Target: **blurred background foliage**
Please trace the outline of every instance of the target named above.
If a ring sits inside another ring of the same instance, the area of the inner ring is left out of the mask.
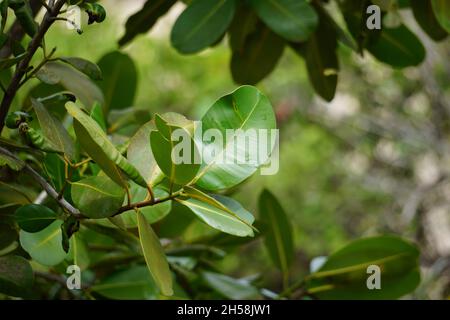
[[[280,168],[277,175],[269,176],[256,175],[233,191],[233,196],[252,212],[257,212],[257,198],[263,188],[268,188],[278,197],[293,224],[296,255],[291,271],[293,278],[308,273],[311,258],[329,254],[351,240],[375,234],[399,234],[417,242],[421,248],[422,283],[412,297],[419,298],[447,298],[450,294],[450,142],[450,41],[434,43],[422,32],[408,12],[402,16],[407,25],[417,33],[427,49],[427,58],[419,67],[395,70],[378,62],[368,55],[361,57],[346,47],[338,48],[341,67],[336,97],[328,104],[315,95],[309,83],[304,62],[288,48],[275,71],[258,85],[275,106],[280,134]],[[193,119],[199,119],[205,108],[213,103],[215,99],[236,87],[229,71],[230,52],[224,43],[200,54],[181,56],[169,44],[170,27],[184,7],[178,3],[148,34],[140,35],[122,50],[134,60],[138,76],[135,106],[154,112],[177,111]],[[53,28],[46,38],[47,43],[58,48],[59,55],[77,56],[97,62],[103,55],[118,48],[117,41],[123,33],[127,17],[142,6],[143,1],[108,0],[103,2],[109,16],[104,23],[92,26],[79,35],[61,25]],[[261,267],[270,263],[261,240],[240,247],[237,255],[228,255],[216,267],[227,274],[237,277],[259,274],[263,283],[272,288],[281,288],[281,274],[261,271]],[[189,228],[184,240],[195,242],[200,237],[206,237],[213,230],[196,221]],[[36,82],[20,92],[16,107],[25,99],[27,92]]]

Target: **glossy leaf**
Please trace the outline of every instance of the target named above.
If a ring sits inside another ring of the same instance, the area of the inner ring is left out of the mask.
[[[150,131],[150,144],[156,162],[161,170],[169,179],[171,184],[175,183],[181,185],[187,184],[194,178],[198,171],[200,164],[196,162],[199,157],[197,148],[192,135],[189,131],[189,125],[192,123],[183,117],[183,120],[177,118],[174,124],[168,122],[175,119],[163,118],[157,115],[155,121],[158,131]],[[180,156],[180,163],[176,163],[174,156]],[[177,125],[186,125],[183,127]]]
[[[289,269],[294,257],[294,245],[292,235],[293,230],[290,222],[285,212],[274,195],[267,190],[265,190],[260,194],[259,201],[259,209],[260,217],[266,228],[264,240],[266,248],[273,263],[282,271],[285,276],[288,274]]]
[[[371,238],[356,240],[330,256],[325,263],[319,270],[308,277],[308,291],[322,299],[396,299],[414,290],[420,282],[420,274],[418,266],[419,252],[415,246],[400,238],[388,236],[380,236]],[[380,269],[381,288],[376,290],[368,290],[367,280],[370,275],[367,271],[369,265],[377,265]]]
[[[196,0],[189,5],[176,20],[171,33],[171,41],[173,46],[180,52],[186,54],[200,51],[215,43],[224,34],[232,20],[235,10],[235,0]]]
[[[136,167],[136,168],[149,185],[153,185],[158,182],[164,177],[154,158],[150,144],[150,133],[156,130],[153,120],[143,125],[130,140],[127,152],[127,158],[130,163]]]
[[[318,22],[318,18],[315,11],[306,0],[251,0],[250,3],[255,10],[262,21],[271,28],[274,32],[290,41],[299,42],[307,40],[316,27]]]
[[[284,40],[261,23],[258,24],[255,31],[247,36],[241,49],[233,50],[230,67],[233,78],[237,83],[244,84],[256,84],[269,74],[272,72],[282,55],[284,50],[285,44]]]
[[[21,207],[15,211],[15,219],[21,229],[27,232],[33,233],[38,232],[45,228],[55,221],[57,215],[54,211],[47,207],[42,205],[36,204],[30,204]]]
[[[431,0],[433,10],[438,21],[442,27],[443,28],[449,33],[450,33],[450,3],[446,0]]]
[[[98,83],[103,92],[105,98],[103,106],[106,115],[110,109],[121,109],[132,106],[133,104],[136,91],[137,79],[137,74],[136,67],[132,59],[127,55],[118,51],[114,51],[107,54],[100,59],[98,63],[103,75],[103,80]]]
[[[186,199],[175,198],[175,200],[187,207],[201,220],[208,225],[223,232],[242,237],[254,235],[250,220],[244,220],[248,219],[248,215],[240,216],[232,213],[221,205],[215,203],[208,197],[203,196],[203,197],[198,196],[194,198],[191,197]]]
[[[128,162],[115,147],[111,142],[98,124],[91,118],[87,115],[73,103],[69,103],[65,105],[68,112],[74,119],[74,127],[76,135],[80,142],[81,146],[112,180],[123,187],[123,182],[121,178],[120,173],[116,170],[116,166],[122,170],[128,177],[140,185],[146,188],[146,183],[145,181],[133,165]]]
[[[53,266],[58,264],[63,261],[67,254],[62,247],[62,235],[61,228],[62,221],[55,221],[46,228],[36,233],[29,233],[22,230],[20,232],[20,243],[22,247],[32,258],[34,260],[41,264],[48,266]]]
[[[108,217],[114,214],[122,206],[125,195],[125,191],[123,188],[112,181],[106,176],[98,175],[100,176],[89,177],[72,183],[72,198],[76,206],[82,213],[90,218],[98,219]]]
[[[51,144],[54,149],[60,151],[64,153],[70,158],[74,158],[75,152],[75,147],[74,143],[66,129],[63,127],[62,123],[49,113],[42,103],[32,98],[31,97],[31,102],[36,113],[42,132],[45,137]]]
[[[218,292],[226,298],[234,300],[252,300],[261,298],[257,288],[251,285],[248,281],[244,280],[235,279],[228,276],[216,273],[210,272],[203,272],[202,276],[207,285]]]
[[[163,295],[170,296],[173,294],[172,283],[172,277],[167,260],[159,239],[150,226],[145,217],[138,209],[136,212],[140,241],[144,257],[149,270],[155,282]]]
[[[59,84],[66,89],[74,94],[83,104],[89,110],[94,104],[96,102],[103,104],[104,100],[103,94],[94,82],[85,75],[68,65],[60,62],[48,62],[41,68],[37,74],[37,77],[42,81],[49,84]]]
[[[169,10],[176,2],[176,0],[147,0],[142,8],[133,15],[129,17],[125,25],[126,30],[125,34],[119,41],[119,45],[122,46],[130,41],[139,34],[144,33],[150,30],[155,24],[160,17],[166,14]]]
[[[62,57],[58,60],[65,62],[86,75],[93,80],[101,80],[102,78],[102,73],[99,67],[94,63],[90,61],[81,58],[75,57]]]
[[[22,257],[18,256],[4,256],[0,258],[0,293],[8,295],[20,297],[24,295],[33,285],[34,278],[33,271],[28,261]]]
[[[156,299],[158,296],[158,290],[146,267],[144,266],[134,266],[128,269],[118,271],[102,279],[100,283],[93,286],[92,290],[109,299],[127,300],[142,299]]]
[[[227,137],[226,130],[229,129],[246,131],[250,129],[256,130],[261,129],[271,130],[276,128],[275,116],[271,105],[268,99],[257,89],[251,86],[242,86],[231,93],[224,96],[214,103],[212,107],[206,112],[202,119],[203,133],[210,129],[216,129],[220,132],[222,137]],[[237,159],[246,159],[249,150],[243,146],[238,146],[235,153],[234,138],[230,141],[224,141],[222,146],[218,146],[216,142],[210,142],[204,141],[202,148],[211,148],[218,151],[217,153],[212,152],[212,157],[208,160],[208,164],[203,163],[195,179],[197,185],[206,190],[213,191],[230,188],[240,183],[252,175],[260,166],[266,162],[272,150],[268,146],[267,151],[262,157],[258,156],[254,164],[246,163],[240,164]],[[225,158],[231,161],[222,161]],[[271,141],[272,145],[275,141]]]

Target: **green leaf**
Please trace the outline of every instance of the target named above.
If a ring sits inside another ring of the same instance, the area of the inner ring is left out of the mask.
[[[65,62],[86,75],[93,80],[102,80],[102,73],[99,67],[94,63],[90,61],[81,58],[75,57],[60,57],[59,60]]]
[[[65,105],[68,112],[74,119],[74,127],[76,135],[80,142],[81,146],[89,155],[113,181],[122,186],[125,185],[116,167],[120,168],[128,177],[141,186],[146,187],[147,185],[144,179],[132,164],[119,152],[108,138],[99,125],[91,118],[87,115],[73,103],[70,102]]]
[[[246,216],[240,217],[237,213],[231,214],[229,208],[223,208],[223,204],[221,205],[211,201],[211,197],[205,196],[201,197],[197,196],[194,198],[183,199],[177,198],[174,200],[187,207],[201,220],[208,225],[220,231],[241,237],[252,236],[254,235],[251,225],[251,220],[245,220]]]
[[[272,72],[283,53],[285,45],[285,41],[260,22],[256,27],[255,31],[246,37],[242,47],[238,49],[233,49],[230,68],[234,81],[241,84],[255,84]]]
[[[90,115],[90,117],[96,121],[102,129],[102,130],[106,132],[107,128],[106,123],[101,105],[97,103],[95,103],[91,110]]]
[[[136,212],[138,225],[139,235],[143,253],[148,269],[157,285],[163,295],[169,296],[173,295],[172,282],[172,277],[167,260],[160,242],[158,238],[150,226],[142,213],[138,209]]]
[[[27,232],[33,233],[41,231],[54,222],[57,217],[57,215],[54,211],[47,207],[42,205],[36,204],[30,204],[21,207],[15,211],[15,219],[21,229]]]
[[[420,282],[420,275],[418,263],[419,253],[418,249],[413,245],[400,238],[389,236],[381,236],[356,240],[330,256],[325,263],[319,270],[308,277],[308,291],[321,299],[396,299],[414,290]],[[381,289],[368,290],[367,283],[369,275],[366,268],[371,265],[377,265],[381,270]]]
[[[73,93],[83,104],[89,111],[96,101],[97,102],[103,105],[104,101],[104,95],[94,82],[85,75],[68,65],[60,62],[48,62],[40,69],[36,76],[45,83],[52,84],[59,84],[67,90]]]
[[[267,190],[264,190],[259,197],[259,210],[261,221],[266,226],[264,241],[270,257],[272,261],[283,273],[286,278],[289,271],[289,267],[293,260],[294,256],[294,245],[292,235],[293,230],[290,222],[286,214],[275,196]]]
[[[94,285],[92,288],[93,291],[109,299],[125,300],[148,299],[154,299],[158,298],[158,290],[146,267],[144,266],[134,266],[127,269],[118,271],[102,279],[99,284]]]
[[[127,152],[127,158],[130,163],[135,166],[138,171],[149,185],[152,186],[161,181],[163,175],[154,158],[150,144],[150,133],[156,130],[153,120],[143,125],[130,140]]]
[[[337,35],[334,27],[321,8],[318,9],[320,21],[317,30],[304,44],[298,45],[292,45],[295,50],[304,57],[308,73],[309,79],[315,90],[321,97],[327,101],[331,101],[334,97],[336,90],[338,79],[339,64],[337,54]]]
[[[26,53],[23,53],[21,54],[11,58],[0,59],[0,70],[2,70],[7,69],[20,62],[26,55]]]
[[[171,34],[171,43],[179,52],[185,54],[198,52],[208,47],[216,42],[225,33],[233,18],[235,10],[235,0],[196,0],[185,9],[175,22]]]
[[[437,41],[441,41],[447,37],[447,31],[441,27],[434,13],[431,1],[415,0],[410,0],[411,9],[417,22],[420,26],[433,40]]]
[[[450,3],[446,0],[431,0],[433,10],[436,17],[441,26],[449,33],[450,33]]]
[[[0,223],[0,251],[1,253],[3,249],[7,248],[14,243],[17,238],[17,232],[14,226],[8,223],[4,223],[7,221],[3,221],[1,222]],[[2,216],[2,220],[7,220],[3,218]]]
[[[86,270],[89,267],[90,261],[88,250],[84,241],[79,234],[80,233],[76,233],[71,237],[70,242],[70,247],[69,254],[70,260],[82,270]]]
[[[367,50],[380,61],[388,64],[396,68],[402,68],[410,66],[415,66],[419,64],[424,60],[426,52],[424,47],[418,38],[404,25],[400,25],[399,27],[393,28],[383,28],[379,37],[377,40],[367,45]]]
[[[130,41],[139,34],[144,33],[151,29],[160,17],[166,14],[169,10],[176,2],[176,0],[147,0],[142,8],[133,15],[129,17],[125,25],[126,31],[124,35],[119,41],[119,45],[122,46]]]
[[[166,201],[161,203],[154,205],[141,208],[140,210],[150,224],[157,222],[164,218],[171,210],[171,201]],[[135,184],[132,184],[130,190],[132,203],[140,202],[145,200],[148,194],[148,190],[139,186]],[[124,224],[126,228],[133,228],[137,227],[136,214],[134,210],[130,210],[125,212],[120,215],[122,217]],[[165,197],[169,195],[166,191],[159,188],[154,188],[153,192],[156,198],[160,198]]]
[[[250,86],[242,86],[231,93],[224,96],[215,102],[202,118],[203,133],[210,129],[216,129],[220,132],[222,137],[227,137],[226,129],[232,129],[236,130],[241,129],[245,132],[250,129],[256,130],[261,129],[271,130],[276,128],[275,116],[271,105],[269,101],[257,88]],[[273,149],[267,147],[267,153],[261,156],[258,156],[254,164],[247,163],[241,164],[236,161],[220,161],[225,157],[229,159],[246,159],[248,154],[246,150],[245,146],[240,147],[239,143],[234,143],[234,139],[229,139],[221,145],[214,141],[210,142],[204,141],[202,148],[205,155],[205,149],[211,149],[219,152],[211,152],[212,156],[207,162],[203,163],[195,179],[196,184],[202,188],[209,191],[216,191],[233,187],[240,183],[252,175],[260,166],[266,162]],[[241,139],[240,144],[245,143],[245,139]],[[237,145],[237,152],[235,152],[234,145]],[[275,141],[271,141],[272,147]]]
[[[314,9],[310,6],[306,0],[251,0],[250,2],[260,18],[266,24],[275,32],[279,35],[290,41],[297,42],[305,41],[316,28],[318,21],[317,15]]]
[[[199,160],[199,154],[191,132],[189,132],[191,123],[185,118],[173,117],[173,114],[170,116],[163,115],[164,118],[156,115],[155,121],[158,131],[150,131],[150,143],[154,158],[160,169],[169,179],[171,184],[175,183],[181,185],[189,183],[196,175],[200,167]],[[174,157],[179,157],[180,163],[176,163]]]
[[[72,198],[76,207],[85,215],[90,218],[97,219],[109,217],[115,213],[122,206],[125,195],[125,191],[123,188],[112,181],[106,176],[98,175],[100,176],[89,177],[72,183]]]
[[[136,92],[137,80],[137,74],[136,67],[132,59],[127,55],[118,51],[114,51],[107,54],[99,60],[98,64],[103,74],[103,80],[98,83],[103,92],[105,99],[103,106],[106,115],[110,109],[121,109],[132,106]]]
[[[53,266],[58,264],[64,260],[67,254],[62,247],[62,234],[61,229],[62,221],[58,220],[49,225],[48,227],[36,233],[29,233],[21,230],[19,235],[22,248],[32,257],[32,259],[43,265],[49,266]]]
[[[5,256],[0,258],[0,292],[7,295],[20,297],[24,295],[33,285],[34,279],[33,271],[28,261],[22,257],[18,256]]]
[[[37,116],[42,132],[45,137],[51,144],[54,149],[64,153],[70,158],[73,159],[75,155],[75,147],[74,143],[66,129],[63,127],[62,123],[49,113],[42,103],[32,98],[31,97],[31,102]]]
[[[20,171],[24,166],[24,162],[18,160],[14,158],[4,154],[0,154],[0,167],[7,166],[11,169],[15,171]]]
[[[241,280],[232,278],[228,276],[216,273],[210,272],[202,272],[202,276],[207,285],[218,292],[226,298],[234,300],[253,300],[262,298],[257,288],[253,286],[246,280]]]

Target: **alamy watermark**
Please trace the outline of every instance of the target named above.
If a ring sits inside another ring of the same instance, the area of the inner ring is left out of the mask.
[[[228,167],[245,165],[250,167],[259,168],[261,175],[273,175],[277,173],[279,169],[279,129],[230,129],[222,130],[211,128],[204,130],[200,121],[196,121],[194,134],[193,138],[187,130],[180,128],[173,130],[170,138],[174,144],[171,154],[172,162],[177,165],[182,164],[201,164],[207,166],[218,165]]]

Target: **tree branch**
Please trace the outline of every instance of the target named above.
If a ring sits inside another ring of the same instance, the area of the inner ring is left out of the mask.
[[[68,202],[63,198],[58,198],[58,192],[41,176],[30,166],[23,161],[18,158],[12,153],[0,146],[0,153],[12,158],[16,161],[22,166],[24,171],[30,175],[47,193],[51,197],[57,202],[60,207],[61,207],[69,213],[79,219],[81,219],[83,216],[78,209],[75,208]]]
[[[19,63],[11,81],[7,88],[0,106],[0,135],[5,123],[5,119],[16,93],[20,86],[21,81],[28,68],[32,58],[40,46],[46,33],[55,20],[53,19],[58,15],[66,0],[58,0],[52,8],[52,11],[47,11],[39,28],[36,34],[31,41],[27,49],[27,53],[23,59]]]

